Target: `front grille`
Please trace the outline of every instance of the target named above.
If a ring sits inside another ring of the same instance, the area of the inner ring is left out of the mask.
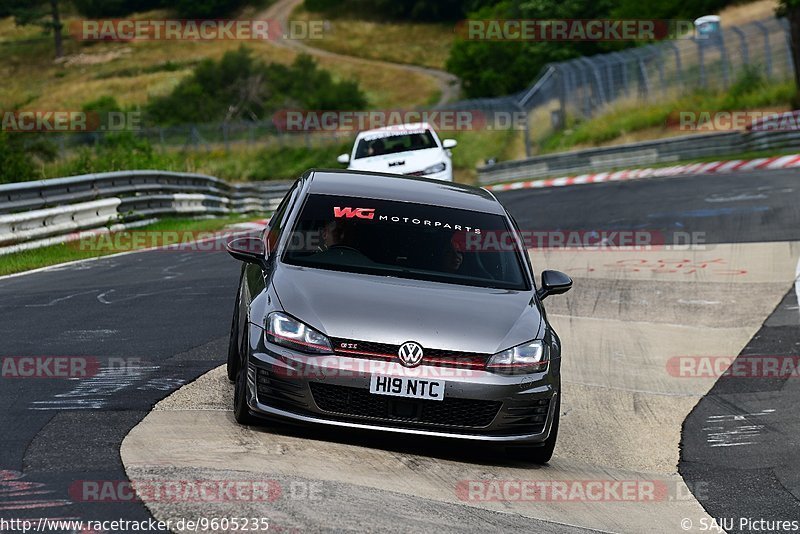
[[[410,399],[399,399],[383,395],[372,394],[366,389],[312,382],[310,386],[314,400],[321,410],[331,413],[349,417],[376,420],[414,425],[471,428],[482,428],[488,426],[494,420],[502,405],[500,401],[485,401],[468,399],[446,398],[441,401]]]
[[[332,338],[332,342],[335,353],[345,356],[361,358],[390,360],[399,362],[398,353],[400,346],[391,344],[336,338]],[[491,355],[476,353],[455,352],[443,349],[423,348],[423,365],[429,365],[451,367],[485,368],[486,363]]]

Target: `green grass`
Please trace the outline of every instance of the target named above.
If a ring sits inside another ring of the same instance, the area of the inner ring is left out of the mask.
[[[323,14],[308,12],[301,6],[292,15],[292,20],[313,20],[326,19],[326,29],[322,39],[311,39],[305,42],[310,46],[345,55],[404,64],[417,65],[444,70],[451,46],[456,36],[453,23],[394,22],[361,20],[357,15],[344,14],[333,18]]]
[[[350,138],[345,137],[335,142],[311,139],[310,149],[302,135],[279,141],[273,137],[268,141],[270,146],[261,147],[256,144],[232,144],[229,151],[220,146],[213,146],[208,150],[159,150],[139,141],[127,139],[106,148],[84,148],[54,162],[39,165],[37,174],[31,179],[50,178],[131,169],[152,169],[181,172],[197,172],[236,182],[245,181],[294,180],[310,168],[341,168],[336,159],[339,154],[350,152],[355,135]],[[459,144],[452,152],[456,181],[474,183],[476,175],[476,167],[489,157],[503,160],[516,159],[524,156],[521,131],[502,131],[479,130],[458,132],[440,132],[440,138],[455,138]]]
[[[50,163],[39,163],[36,174],[30,179],[44,179],[93,173],[135,169],[153,169],[178,172],[193,172],[211,175],[231,182],[281,180],[297,179],[306,169],[313,167],[338,167],[336,156],[350,150],[352,140],[333,143],[313,140],[310,148],[306,147],[304,138],[299,137],[281,142],[272,138],[264,148],[258,144],[231,144],[229,151],[220,146],[212,146],[208,149],[186,150],[179,149],[171,150],[156,149],[148,145],[137,142],[132,145],[127,143],[106,149],[82,148]]]
[[[452,138],[458,140],[458,145],[452,150],[455,182],[475,184],[477,180],[477,167],[483,164],[486,159],[495,158],[499,161],[518,159],[525,156],[523,136],[521,131],[511,130],[499,130],[493,131],[479,130],[450,133],[446,132],[440,132],[441,139]]]
[[[608,111],[588,120],[568,119],[568,126],[565,130],[547,134],[539,140],[538,147],[541,154],[563,151],[579,147],[600,146],[628,138],[632,141],[693,133],[678,130],[673,125],[679,111],[701,112],[706,111],[737,111],[779,107],[786,110],[796,90],[792,82],[770,83],[762,80],[744,79],[739,81],[726,91],[698,91],[688,95],[674,98],[657,103],[626,102],[616,105]]]
[[[80,241],[49,246],[0,256],[0,275],[6,275],[77,260],[104,256],[123,251],[104,246],[90,246],[94,241],[88,240],[82,246]],[[220,230],[232,224],[260,218],[258,214],[248,214],[206,219],[167,218],[155,223],[139,228],[114,233],[124,243],[131,242],[131,247],[124,250],[137,250],[135,240],[128,239],[123,241],[127,232],[164,232],[172,231],[193,232],[212,232]]]

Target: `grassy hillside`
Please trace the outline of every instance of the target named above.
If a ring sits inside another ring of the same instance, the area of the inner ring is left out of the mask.
[[[365,21],[347,15],[327,21],[325,39],[311,40],[307,44],[314,47],[346,55],[404,64],[417,65],[444,70],[446,61],[455,36],[453,24],[443,23],[399,22],[385,22]],[[322,15],[299,8],[292,15],[293,20],[318,20]]]
[[[193,66],[205,58],[218,60],[225,52],[237,49],[243,42],[237,41],[194,42],[184,41],[116,42],[80,43],[67,37],[65,44],[66,57],[54,63],[51,39],[42,36],[36,27],[16,27],[10,18],[0,19],[0,90],[0,109],[78,109],[87,101],[103,96],[113,96],[124,106],[145,104],[149,96],[166,94],[182,79],[190,74]],[[384,108],[411,107],[423,105],[435,98],[437,87],[428,76],[404,73],[404,84],[397,84],[397,69],[368,67],[354,62],[336,62],[320,58],[320,66],[331,71],[336,79],[356,79],[367,94],[371,106]],[[269,42],[247,41],[247,46],[253,49],[255,56],[267,62],[290,64],[297,55],[295,51],[276,47]],[[154,19],[167,17],[165,12],[150,12],[131,15],[138,19]],[[66,16],[67,27],[75,17]]]

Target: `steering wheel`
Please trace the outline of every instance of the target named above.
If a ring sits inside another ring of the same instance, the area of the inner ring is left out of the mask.
[[[328,250],[332,250],[336,249],[344,251],[348,251],[357,253],[363,255],[360,251],[350,246],[346,245],[339,244],[335,244],[328,247]]]

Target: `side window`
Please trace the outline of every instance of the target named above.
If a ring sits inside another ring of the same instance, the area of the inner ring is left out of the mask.
[[[517,222],[513,216],[506,210],[506,212],[511,221],[513,225],[515,230],[520,237],[523,243],[523,249],[520,251],[524,261],[528,268],[530,276],[534,278],[534,288],[535,286],[535,275],[530,256],[525,248],[526,245],[524,237]]]
[[[273,251],[278,242],[285,223],[286,213],[294,198],[297,190],[298,180],[287,193],[272,216],[267,227],[264,238],[266,243],[267,249],[271,252]]]

